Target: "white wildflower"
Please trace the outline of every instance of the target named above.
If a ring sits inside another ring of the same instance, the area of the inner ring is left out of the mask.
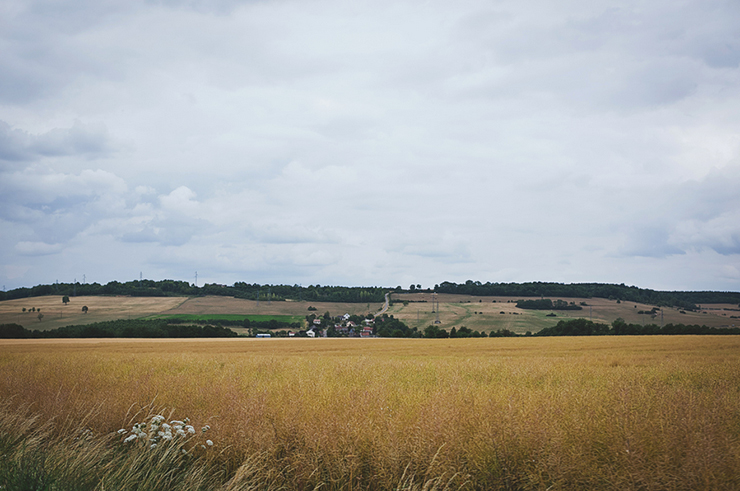
[[[181,430],[183,429],[178,429],[176,432],[177,435],[181,437],[185,437],[186,435],[185,431]]]
[[[173,439],[171,434],[166,434],[162,436],[163,439],[168,441]]]
[[[210,426],[209,425],[205,425],[202,429],[202,433],[203,431],[204,433],[209,430],[210,430]]]
[[[185,423],[182,421],[177,420],[173,420],[169,423],[172,425],[183,426]]]
[[[127,430],[122,428],[123,429],[119,429],[117,433],[120,435],[127,433]]]
[[[193,426],[191,425],[186,425],[185,428],[186,431],[191,434],[195,434],[195,430]]]
[[[210,447],[213,446],[213,442],[210,440],[206,440],[206,444]]]
[[[138,438],[136,434],[131,434],[133,435],[129,435],[124,441],[124,443],[127,443],[132,441]]]
[[[156,448],[157,444],[156,443],[152,443],[150,447],[150,449],[152,449]]]

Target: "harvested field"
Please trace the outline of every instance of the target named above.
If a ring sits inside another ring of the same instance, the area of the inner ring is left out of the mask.
[[[145,317],[162,311],[171,309],[187,300],[187,297],[139,297],[117,296],[86,296],[70,297],[70,302],[65,306],[62,301],[62,296],[55,295],[2,301],[0,305],[0,324],[11,323],[17,323],[28,329],[46,330],[68,325],[83,324],[121,319]],[[87,306],[89,310],[86,314],[82,312],[82,306]],[[30,312],[30,308],[41,309],[41,312]],[[38,319],[38,313],[43,314],[43,319]],[[26,312],[21,311],[26,307]]]
[[[260,315],[298,315],[303,317],[313,312],[307,310],[310,305],[318,309],[312,313],[322,315],[328,311],[334,316],[346,314],[360,314],[375,313],[381,309],[383,303],[344,303],[322,302],[292,301],[276,301],[272,302],[241,299],[231,297],[211,296],[190,298],[169,310],[160,313],[169,315],[192,314],[198,315],[221,314]]]
[[[652,305],[596,298],[561,298],[568,302],[575,302],[582,310],[563,311],[535,310],[518,309],[515,302],[520,298],[508,297],[485,297],[451,294],[438,294],[440,327],[447,329],[464,326],[474,330],[489,332],[493,330],[506,329],[522,334],[527,331],[536,332],[545,327],[555,325],[558,321],[576,318],[589,318],[595,322],[610,324],[616,319],[622,317],[627,323],[642,324],[661,324],[661,316],[659,312],[655,317],[637,312],[651,311]],[[709,304],[704,306],[700,312],[682,311],[676,308],[662,307],[663,323],[706,325],[712,327],[731,327],[740,326],[740,312],[737,305]],[[421,329],[435,322],[437,313],[432,311],[432,293],[415,293],[399,294],[393,293],[394,304],[388,312],[413,327]],[[541,298],[539,297],[520,297],[524,300]],[[546,317],[551,313],[555,313],[556,317]],[[408,305],[403,304],[404,299],[409,301]],[[588,304],[582,307],[581,302]]]

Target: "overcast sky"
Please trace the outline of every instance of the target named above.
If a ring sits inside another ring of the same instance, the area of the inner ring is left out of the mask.
[[[740,1],[602,1],[172,0],[3,0],[0,4],[0,282],[6,289],[52,282],[131,280],[143,277],[204,282],[408,286],[411,282],[426,287],[445,281],[534,281],[623,283],[662,290],[740,290]]]

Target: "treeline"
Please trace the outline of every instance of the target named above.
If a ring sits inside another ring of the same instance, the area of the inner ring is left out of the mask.
[[[204,326],[171,324],[164,320],[150,320],[133,319],[129,320],[120,320],[80,325],[67,326],[45,331],[29,330],[18,324],[0,324],[0,338],[14,338],[18,339],[31,338],[188,338],[237,337],[236,333],[230,329],[219,326],[208,325]]]
[[[569,284],[540,282],[518,283],[494,283],[469,280],[460,284],[449,282],[444,282],[435,286],[435,292],[442,293],[463,294],[476,296],[553,297],[578,298],[603,298],[640,303],[659,306],[668,306],[677,307],[687,310],[697,310],[696,304],[709,303],[725,303],[740,304],[740,292],[714,292],[708,291],[698,292],[658,291],[619,284],[581,283]]]
[[[434,325],[430,325],[421,332],[416,332],[415,327],[411,336],[391,336],[395,337],[453,338],[504,337],[553,336],[583,336],[656,335],[736,335],[740,334],[740,328],[716,328],[696,325],[668,324],[664,326],[627,324],[621,319],[615,320],[612,326],[593,322],[586,319],[574,319],[561,321],[555,326],[543,329],[536,333],[527,332],[523,335],[504,329],[489,332],[489,333],[473,331],[463,326],[458,329],[454,327],[449,331]]]
[[[619,317],[611,325],[596,323],[586,319],[580,318],[569,320],[563,320],[553,327],[545,328],[535,334],[537,336],[572,336],[629,335],[740,335],[740,328],[715,328],[702,325],[667,324],[663,326],[652,324],[647,325],[629,324]]]
[[[422,337],[417,328],[410,328],[403,322],[391,315],[384,314],[376,318],[375,317],[374,333],[379,337],[408,338]]]
[[[469,338],[492,337],[508,337],[517,336],[517,334],[505,329],[493,331],[488,334],[462,326],[459,328],[453,327],[449,332],[442,328],[436,325],[430,325],[420,332],[416,327],[410,328],[403,322],[395,318],[391,315],[383,314],[383,316],[376,318],[374,333],[379,337],[408,338]]]
[[[172,317],[165,320],[170,324],[186,324],[209,325],[235,326],[250,329],[265,330],[288,329],[297,329],[301,327],[301,322],[289,322],[273,319],[261,321],[250,320],[249,318],[239,319],[193,319]]]
[[[517,300],[516,307],[524,309],[537,310],[582,310],[581,306],[577,305],[573,302],[569,303],[559,299],[554,301],[547,299],[538,299],[534,300]]]
[[[29,288],[19,288],[0,293],[0,300],[6,300],[49,295],[84,296],[119,295],[148,297],[199,295],[202,289],[195,287],[184,281],[166,280],[159,281],[147,280],[138,280],[125,283],[112,281],[104,285],[97,283],[56,283],[48,285],[39,285]]]
[[[196,296],[215,295],[264,301],[304,300],[322,302],[377,303],[384,301],[384,293],[389,289],[377,287],[353,287],[312,285],[304,287],[297,285],[265,285],[236,282],[233,286],[209,284],[199,287],[184,281],[166,280],[157,281],[144,279],[122,283],[115,280],[103,285],[96,283],[56,283],[48,285],[39,285],[29,288],[19,288],[0,293],[0,300],[7,300],[49,295],[85,296],[120,295],[143,297],[184,296]]]

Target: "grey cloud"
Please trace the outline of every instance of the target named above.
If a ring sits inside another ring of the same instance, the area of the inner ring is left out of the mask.
[[[162,5],[171,8],[187,9],[203,13],[213,13],[223,15],[229,14],[239,7],[245,5],[261,3],[265,3],[269,0],[145,0],[149,3],[155,5]]]
[[[513,97],[548,100],[563,98],[574,106],[596,110],[633,109],[673,103],[691,96],[701,83],[719,82],[724,75],[713,68],[736,66],[740,59],[740,36],[736,27],[740,19],[740,10],[736,5],[713,9],[689,3],[683,12],[672,2],[655,2],[643,7],[627,6],[614,8],[591,2],[578,13],[569,12],[558,4],[540,5],[541,15],[510,14],[501,6],[503,12],[478,12],[458,21],[454,37],[467,54],[450,60],[450,64],[458,68],[455,77],[462,77],[461,94],[503,100]],[[715,54],[720,43],[722,47],[717,55],[719,63],[707,59],[707,55]],[[543,16],[553,17],[544,22]]]
[[[38,256],[54,254],[58,253],[63,249],[62,244],[50,244],[43,242],[37,242],[21,241],[16,244],[15,249],[19,254],[26,256]]]
[[[32,140],[31,136],[27,133],[18,129],[14,129],[4,121],[0,121],[0,159],[8,161],[16,161],[27,160],[31,158],[29,150]]]
[[[35,167],[30,167],[22,171],[0,173],[3,179],[0,183],[0,203],[24,206],[46,206],[48,210],[56,202],[59,209],[82,202],[96,200],[108,205],[120,195],[126,192],[127,188],[125,181],[114,174],[103,170],[85,170],[78,174],[51,172],[47,169]]]
[[[649,206],[643,202],[644,211],[627,227],[626,242],[621,250],[624,255],[663,258],[671,255],[684,254],[694,250],[710,250],[725,256],[740,254],[740,195],[737,191],[740,187],[740,165],[734,163],[709,173],[705,178],[671,186],[664,185],[655,190],[656,201]]]
[[[87,170],[77,174],[70,174],[51,172],[47,169],[31,167],[23,171],[0,173],[0,216],[10,221],[24,224],[27,229],[16,236],[21,245],[16,247],[17,252],[27,255],[38,254],[54,254],[70,240],[101,219],[121,213],[126,207],[124,197],[127,190],[125,182],[114,174],[100,170]],[[37,244],[54,244],[54,247],[44,247]]]
[[[181,246],[189,242],[195,234],[203,232],[203,227],[207,225],[207,222],[193,220],[185,222],[170,220],[156,220],[151,224],[145,225],[138,230],[119,235],[120,241],[132,243],[155,243],[166,246]]]
[[[71,128],[56,128],[42,134],[34,134],[12,127],[4,121],[0,121],[0,160],[11,161],[31,161],[45,157],[78,156],[86,158],[100,157],[110,155],[114,150],[114,145],[104,125],[85,125],[76,121]]]
[[[95,1],[61,1],[33,0],[28,2],[15,0],[9,0],[6,10],[0,18],[0,37],[5,47],[0,53],[0,102],[20,106],[42,99],[49,100],[74,83],[89,76],[110,79],[120,76],[118,65],[110,62],[110,53],[105,54],[101,52],[108,45],[94,33],[113,20],[119,20],[136,9],[137,2]]]
[[[636,226],[632,228],[628,235],[627,241],[621,249],[621,254],[627,256],[635,256],[655,258],[663,258],[667,256],[679,254],[685,254],[685,250],[669,243],[670,232],[665,227],[659,224]]]

